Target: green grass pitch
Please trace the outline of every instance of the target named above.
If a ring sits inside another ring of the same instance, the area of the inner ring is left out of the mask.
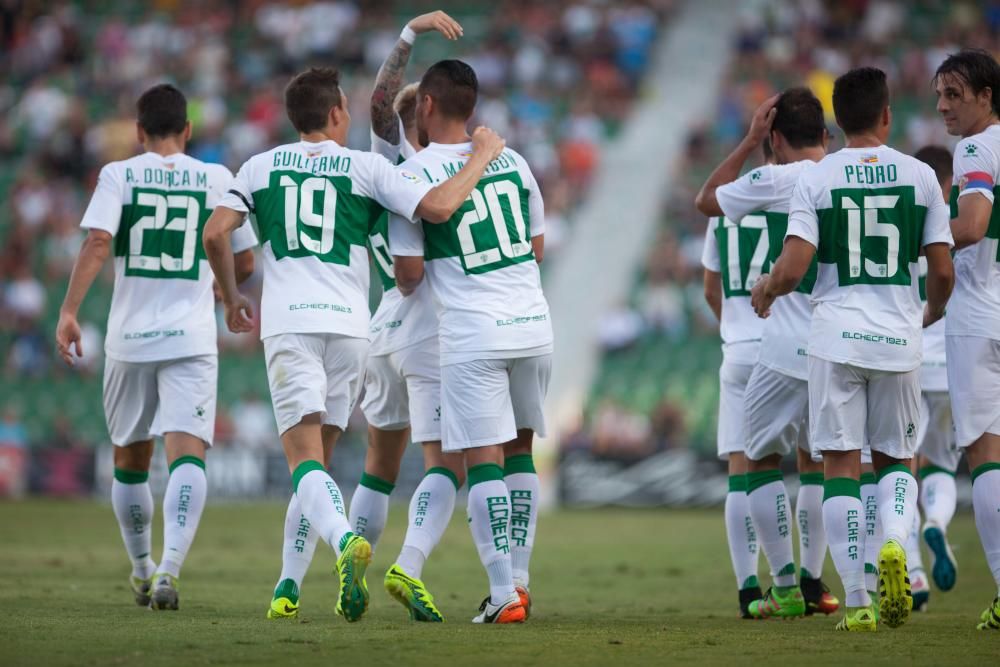
[[[460,508],[444,540],[425,568],[425,578],[448,622],[442,625],[413,624],[381,587],[381,577],[401,544],[406,511],[395,507],[368,576],[373,599],[367,617],[353,625],[336,616],[332,551],[321,545],[304,586],[300,621],[267,621],[264,616],[278,571],[283,504],[209,505],[182,576],[180,612],[154,613],[134,606],[127,584],[128,567],[110,506],[88,502],[33,501],[0,504],[0,598],[6,617],[0,628],[0,665],[292,665],[572,665],[804,663],[823,664],[998,664],[1000,632],[977,632],[974,623],[995,593],[971,516],[961,512],[950,531],[961,567],[957,587],[949,594],[932,593],[930,614],[915,614],[904,628],[863,635],[834,632],[835,616],[789,621],[743,621],[736,618],[734,582],[725,541],[721,510],[616,510],[557,512],[542,517],[532,570],[533,616],[524,626],[475,627],[469,623],[487,587]],[[828,560],[825,576],[838,595],[842,592]],[[153,553],[158,553],[161,532],[157,515]]]

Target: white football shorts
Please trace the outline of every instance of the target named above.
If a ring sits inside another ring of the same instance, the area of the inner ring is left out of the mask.
[[[439,343],[437,337],[432,337],[416,344],[384,355],[372,356],[368,358],[362,409],[369,424],[381,430],[401,430],[408,426],[412,427],[411,440],[421,443],[441,441],[441,394],[439,354]]]
[[[744,402],[746,386],[756,364],[738,363],[724,360],[720,368],[720,391],[717,438],[718,458],[725,460],[733,453],[744,453],[746,446]]]
[[[966,448],[987,433],[1000,435],[1000,340],[971,336],[948,335],[946,339],[947,369],[957,447]]]
[[[519,429],[530,429],[540,436],[545,436],[546,430],[543,408],[551,373],[551,353],[529,357],[477,360],[441,366],[442,451],[451,452],[485,446],[504,444],[514,439]]]
[[[323,424],[346,429],[349,417],[357,400],[363,380],[369,343],[367,339],[320,333],[295,334],[290,333],[271,336],[263,339],[270,392],[279,434],[298,424],[307,415],[320,412]]]
[[[184,432],[199,438],[208,446],[212,445],[215,425],[218,366],[217,355],[211,354],[169,360],[146,362],[129,362],[106,358],[103,385],[103,400],[108,430],[112,443],[117,446],[125,446],[171,432]]]
[[[828,361],[809,355],[809,386],[810,444],[814,458],[823,451],[862,451],[867,442],[871,449],[897,459],[909,459],[917,449],[920,399],[919,369],[903,372],[876,370]]]
[[[746,386],[744,401],[746,441],[746,454],[749,459],[757,461],[774,454],[787,455],[797,447],[809,452],[808,439],[809,422],[808,401],[808,383],[757,363]]]

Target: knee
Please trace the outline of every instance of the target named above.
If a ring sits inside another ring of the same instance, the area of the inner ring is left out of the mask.
[[[523,429],[518,431],[515,439],[504,444],[504,455],[508,457],[520,455],[528,455],[532,454],[532,449],[534,432],[529,429]]]
[[[150,468],[153,451],[153,442],[150,440],[133,443],[127,446],[119,447],[115,447],[114,452],[114,467],[119,469],[133,471],[144,472],[148,472]]]

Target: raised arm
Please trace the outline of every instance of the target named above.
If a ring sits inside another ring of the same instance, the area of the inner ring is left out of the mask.
[[[449,220],[467,198],[482,176],[489,163],[498,157],[505,147],[505,141],[493,131],[484,127],[478,127],[472,135],[472,154],[462,169],[455,175],[428,191],[416,208],[416,216],[430,223],[443,223]]]
[[[707,216],[725,215],[716,198],[716,189],[737,179],[743,166],[752,153],[756,151],[768,136],[775,116],[775,105],[780,95],[774,95],[766,100],[755,112],[746,136],[711,174],[696,196],[695,205],[700,212]]]
[[[405,27],[392,51],[380,67],[372,94],[370,111],[372,128],[374,134],[389,143],[395,145],[400,143],[399,125],[394,107],[394,101],[398,93],[403,88],[404,73],[409,60],[416,35],[429,31],[436,30],[450,40],[456,40],[464,33],[461,25],[442,11],[436,11],[413,18]]]
[[[73,366],[73,357],[70,353],[70,347],[75,346],[76,356],[83,356],[81,333],[77,318],[80,305],[111,252],[112,235],[107,231],[96,229],[90,229],[75,263],[65,297],[60,310],[56,333],[57,348],[60,355],[68,365]]]

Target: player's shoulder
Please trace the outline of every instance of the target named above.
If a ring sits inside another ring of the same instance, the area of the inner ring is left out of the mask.
[[[972,162],[984,159],[988,159],[997,162],[997,157],[1000,153],[1000,125],[992,125],[982,132],[963,138],[957,142],[954,152],[954,159],[956,166],[960,166],[963,161]]]
[[[228,182],[234,177],[229,168],[224,165],[218,163],[206,162],[190,156],[186,156],[186,160],[189,166],[193,168],[203,170],[212,182]]]

